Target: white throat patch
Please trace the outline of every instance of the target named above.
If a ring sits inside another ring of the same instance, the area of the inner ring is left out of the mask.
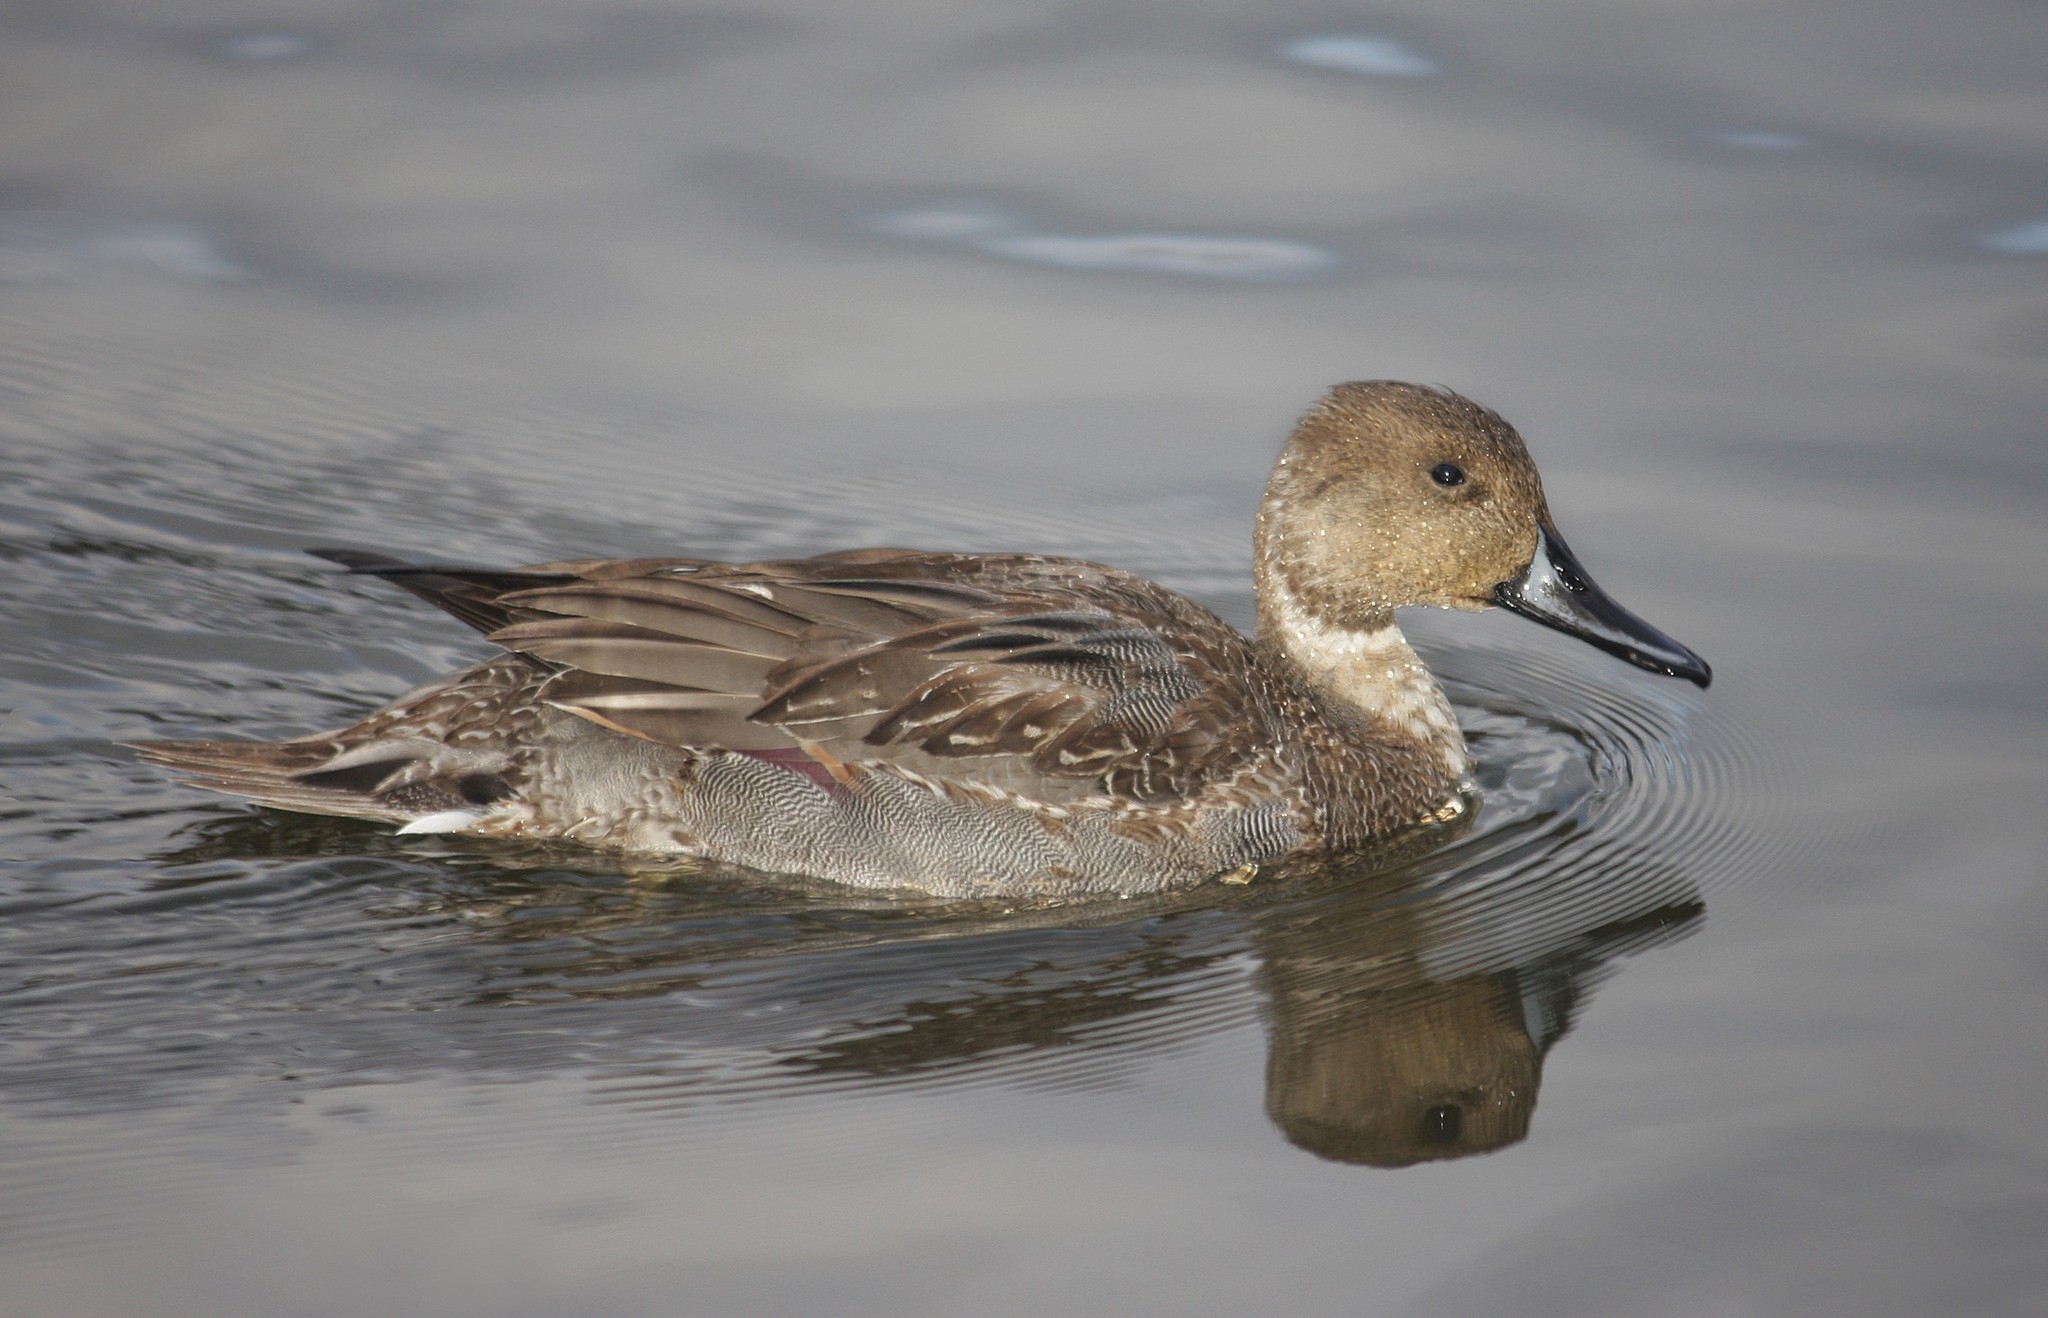
[[[1365,713],[1383,720],[1421,745],[1439,748],[1447,771],[1461,779],[1471,768],[1463,733],[1441,688],[1393,622],[1367,631],[1332,626],[1303,606],[1275,573],[1273,600],[1275,628],[1287,653],[1317,687]]]

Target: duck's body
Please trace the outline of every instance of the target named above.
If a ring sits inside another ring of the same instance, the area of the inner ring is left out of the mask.
[[[1306,852],[1348,847],[1460,811],[1467,751],[1446,699],[1392,622],[1396,604],[1511,605],[1651,667],[1705,681],[1705,665],[1600,597],[1554,539],[1528,457],[1504,421],[1452,394],[1381,382],[1340,387],[1299,426],[1270,484],[1259,527],[1260,635],[1249,639],[1195,603],[1133,574],[1072,559],[870,550],[747,566],[677,559],[556,563],[507,572],[412,567],[375,555],[329,552],[355,569],[384,576],[475,625],[509,652],[423,688],[345,730],[283,742],[163,742],[142,747],[198,784],[293,810],[388,819],[408,831],[558,838],[627,851],[693,855],[761,870],[950,896],[1140,892],[1179,886]]]

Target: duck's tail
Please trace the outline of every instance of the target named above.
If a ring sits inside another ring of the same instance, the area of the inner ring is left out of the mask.
[[[127,743],[147,761],[169,767],[191,785],[290,811],[397,822],[416,832],[458,831],[516,794],[513,755],[519,729],[499,726],[504,720],[517,723],[524,707],[517,698],[537,680],[533,668],[509,654],[477,664],[409,695],[347,728],[284,741],[146,741]]]
[[[147,761],[168,767],[190,786],[245,797],[264,805],[298,812],[408,823],[419,811],[400,807],[379,794],[379,782],[398,766],[389,762],[361,766],[359,773],[335,768],[337,745],[332,737],[279,742],[235,741],[147,741],[126,743]]]

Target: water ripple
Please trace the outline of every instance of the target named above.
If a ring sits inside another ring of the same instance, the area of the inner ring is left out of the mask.
[[[222,240],[200,226],[172,221],[144,222],[98,220],[80,215],[0,214],[0,283],[33,283],[74,279],[109,269],[139,270],[193,283],[236,282],[252,278],[256,271],[230,254]]]
[[[1333,34],[1305,37],[1289,41],[1279,46],[1276,52],[1280,58],[1289,62],[1344,73],[1375,77],[1413,78],[1434,76],[1441,72],[1440,64],[1398,41],[1366,34]]]
[[[1251,281],[1291,281],[1326,273],[1336,262],[1327,250],[1298,241],[1263,236],[1202,234],[1169,231],[1093,234],[1034,231],[1023,216],[989,204],[972,202],[943,204],[870,214],[859,222],[870,231],[897,238],[949,244],[1012,261],[1078,270],[1155,274]]]
[[[2048,254],[2048,219],[2037,219],[2014,224],[1986,234],[1981,239],[1982,245],[1993,251],[2010,255],[2033,255]]]

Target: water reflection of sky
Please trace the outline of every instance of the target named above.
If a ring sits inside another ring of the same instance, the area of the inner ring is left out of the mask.
[[[1617,4],[1328,7],[753,5],[82,2],[0,18],[0,778],[0,1015],[0,1279],[44,1312],[433,1312],[1516,1312],[2022,1313],[2041,1292],[2044,1013],[2039,648],[2043,555],[2040,16],[2031,8]],[[1559,519],[1602,582],[1715,662],[1715,689],[1687,705],[1495,618],[1418,618],[1493,759],[1497,801],[1573,801],[1571,767],[1625,744],[1646,755],[1628,818],[1572,809],[1407,898],[1197,903],[1091,926],[910,930],[911,917],[522,869],[358,833],[304,835],[175,790],[109,751],[110,738],[217,727],[272,734],[338,722],[474,650],[436,619],[328,577],[297,548],[336,541],[487,561],[665,550],[788,553],[873,541],[1081,551],[1153,572],[1247,623],[1246,528],[1278,435],[1320,386],[1361,374],[1443,381],[1502,409],[1529,434]],[[1540,738],[1461,664],[1493,653],[1568,681]],[[1386,1170],[1451,1107],[1499,1152]]]
[[[1308,36],[1284,42],[1276,50],[1277,56],[1291,63],[1339,72],[1379,77],[1426,77],[1442,72],[1435,62],[1397,41],[1386,38],[1361,34]]]
[[[1300,279],[1326,271],[1333,263],[1329,254],[1310,245],[1273,238],[1164,232],[1103,234],[1045,231],[1005,208],[971,203],[915,207],[861,217],[861,225],[877,233],[899,238],[949,244],[1007,259],[1080,271],[1144,273],[1254,281]]]

